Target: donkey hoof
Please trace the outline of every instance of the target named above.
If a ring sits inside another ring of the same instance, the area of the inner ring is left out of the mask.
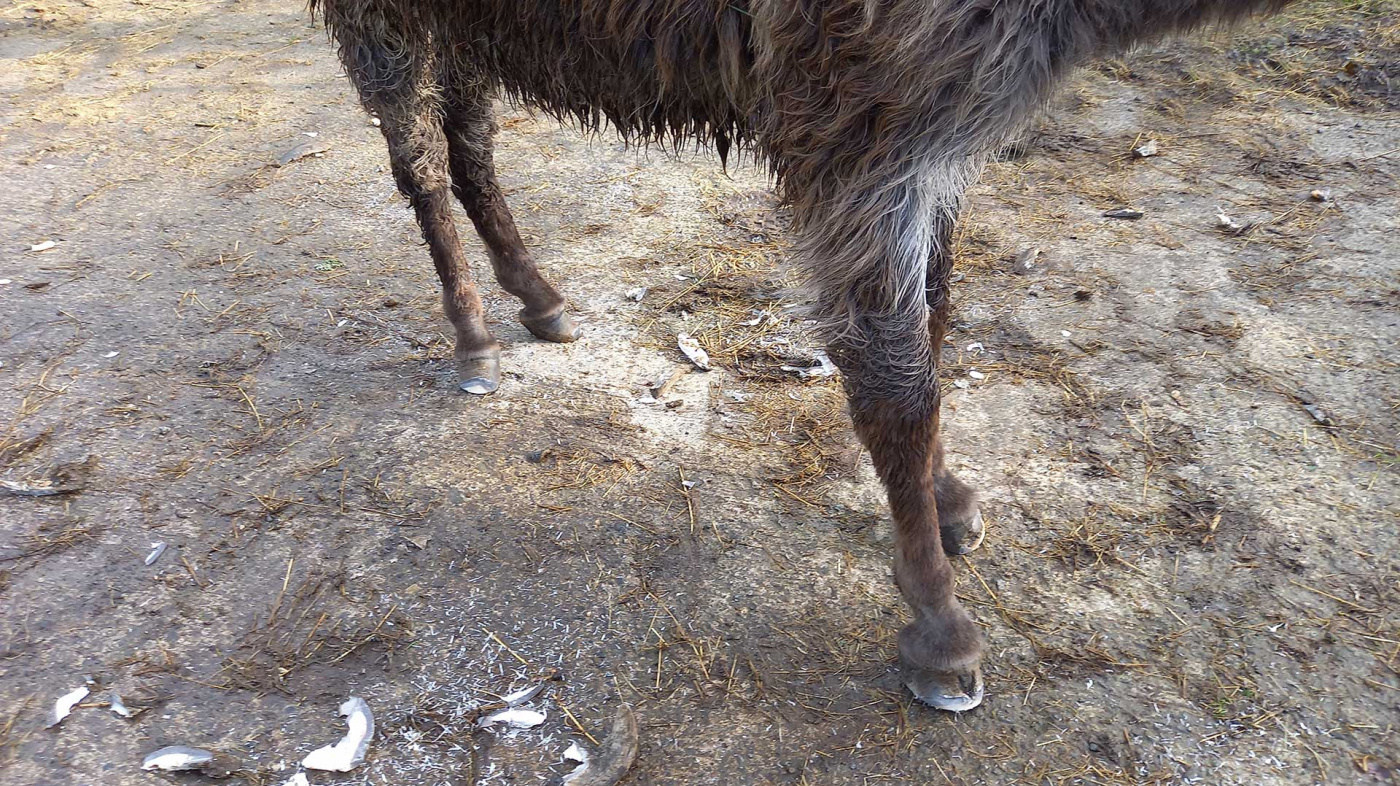
[[[899,631],[898,639],[899,665],[906,685],[919,700],[930,706],[947,711],[963,712],[977,707],[983,699],[983,684],[979,664],[985,645],[980,628],[955,601],[951,601],[942,610],[922,609],[916,619]]]
[[[461,360],[458,367],[461,390],[474,395],[486,395],[498,390],[500,382],[500,364],[499,349],[492,354],[476,357],[471,357]]]
[[[577,339],[580,329],[567,312],[561,310],[557,315],[539,318],[530,318],[523,309],[520,313],[520,319],[523,325],[536,337],[542,340],[558,343],[570,343]]]
[[[965,555],[979,548],[985,539],[985,526],[980,509],[974,508],[972,515],[962,520],[956,520],[946,523],[940,522],[940,533],[945,553],[952,555]]]
[[[934,708],[952,712],[965,712],[980,706],[984,695],[984,687],[980,669],[974,666],[967,672],[944,672],[922,669],[916,669],[905,666],[905,684],[918,700]]]

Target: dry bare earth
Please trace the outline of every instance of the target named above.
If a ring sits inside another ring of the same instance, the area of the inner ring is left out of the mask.
[[[638,154],[514,112],[505,115],[500,165],[528,241],[588,322],[582,341],[566,347],[532,342],[493,283],[483,287],[506,347],[503,391],[482,401],[456,392],[430,265],[384,167],[379,137],[352,102],[327,44],[296,3],[51,1],[0,7],[0,280],[0,480],[70,488],[62,496],[0,496],[0,777],[6,784],[149,783],[139,758],[165,743],[216,746],[242,759],[244,783],[280,783],[304,753],[341,735],[334,707],[352,692],[375,707],[381,729],[362,771],[313,783],[535,783],[558,771],[567,742],[600,735],[619,701],[636,705],[644,735],[635,784],[1388,783],[1400,765],[1400,551],[1397,453],[1400,254],[1394,237],[1400,158],[1400,12],[1393,1],[1314,3],[1268,25],[1145,51],[1083,73],[1019,154],[988,169],[962,237],[957,329],[948,348],[948,437],[956,467],[984,491],[991,530],[986,547],[959,565],[959,589],[992,641],[987,705],[960,718],[913,705],[894,671],[894,636],[906,614],[888,579],[890,538],[877,483],[849,435],[835,380],[804,381],[780,367],[812,362],[806,331],[782,297],[783,221],[756,172],[723,173],[709,154]],[[470,733],[475,709],[555,668],[543,728],[498,736]],[[682,375],[658,405],[637,400],[684,364],[672,341],[681,329],[701,337],[719,369]],[[42,729],[51,701],[90,677],[101,689],[56,730]],[[99,707],[109,687],[147,710],[129,722]],[[329,149],[278,169],[278,156],[307,141]],[[1013,259],[1032,245],[1044,253],[1029,274],[1013,273]],[[1146,213],[1135,223],[1100,216],[1125,205]],[[1151,138],[1161,154],[1135,161],[1128,152]],[[142,560],[156,540],[170,547],[150,568]],[[1218,208],[1246,230],[1218,228]]]

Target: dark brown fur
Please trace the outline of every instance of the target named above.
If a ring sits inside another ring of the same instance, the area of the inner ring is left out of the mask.
[[[952,569],[943,548],[957,549],[977,514],[972,492],[945,469],[938,434],[937,362],[946,322],[950,239],[964,188],[976,175],[982,154],[1005,140],[1046,98],[1059,77],[1078,61],[1171,32],[1280,8],[1289,0],[313,0],[339,44],[341,57],[366,107],[381,118],[396,182],[413,205],[443,283],[445,311],[456,328],[462,379],[491,380],[500,349],[487,329],[448,208],[449,188],[460,198],[487,247],[499,282],[524,302],[521,320],[543,339],[571,340],[564,299],[540,274],[516,231],[493,170],[491,100],[501,94],[593,131],[609,123],[627,139],[680,145],[691,139],[713,144],[724,157],[737,145],[770,165],[781,195],[793,209],[797,264],[812,287],[816,314],[826,324],[832,357],[843,370],[854,425],[888,491],[896,531],[895,578],[915,617],[900,636],[900,657],[915,693],[937,705],[951,691],[970,695],[982,646],[980,632],[952,595]]]

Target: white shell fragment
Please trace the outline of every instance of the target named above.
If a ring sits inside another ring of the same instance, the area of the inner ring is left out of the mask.
[[[42,252],[56,247],[57,243],[52,240],[46,240],[37,244],[31,245],[30,250],[32,252]]]
[[[677,335],[677,343],[682,352],[687,356],[695,366],[704,371],[709,371],[711,367],[708,354],[693,337],[686,333],[682,333]]]
[[[740,326],[752,327],[761,325],[770,326],[778,324],[780,320],[773,314],[766,309],[753,312],[755,316],[748,320],[737,323]]]
[[[627,291],[626,296],[627,298],[635,302],[641,302],[648,292],[648,288],[644,287],[640,287]]]
[[[213,762],[214,755],[211,751],[184,746],[169,746],[148,754],[144,759],[142,765],[142,770],[180,771],[197,770]]]
[[[1235,231],[1243,230],[1243,226],[1238,223],[1225,213],[1222,208],[1218,208],[1216,217],[1218,226],[1224,229]]]
[[[563,776],[561,784],[572,784],[589,769],[589,754],[574,741],[563,755],[564,760],[578,762],[579,766]]]
[[[308,141],[298,145],[283,153],[278,159],[275,166],[284,167],[293,162],[309,157],[318,157],[330,150],[330,146],[322,142]]]
[[[491,725],[504,724],[513,728],[524,729],[533,728],[544,723],[547,717],[544,713],[530,710],[508,709],[490,715],[480,721],[478,725],[483,728]]]
[[[1159,149],[1158,144],[1156,140],[1150,140],[1133,150],[1134,157],[1139,158],[1146,158],[1158,155]]]
[[[1012,267],[1012,272],[1018,275],[1027,275],[1034,272],[1042,252],[1039,247],[1031,247],[1024,250],[1017,255]]]
[[[348,772],[363,762],[374,731],[373,716],[366,702],[362,698],[352,696],[339,707],[340,716],[345,717],[349,728],[347,734],[338,743],[315,750],[302,761],[302,766],[311,769],[339,772]]]
[[[611,732],[591,757],[575,744],[564,755],[574,760],[583,759],[581,765],[563,777],[562,782],[565,786],[615,786],[626,774],[635,760],[638,752],[639,734],[635,716],[629,707],[623,705],[617,712]]]
[[[282,786],[311,786],[307,775],[303,772],[298,772],[286,781]]]
[[[80,687],[62,696],[56,700],[48,723],[45,728],[52,728],[62,722],[71,712],[74,707],[89,695],[89,689],[85,687]]]
[[[123,718],[131,718],[136,714],[126,706],[120,695],[113,691],[109,695],[110,710],[114,713]]]
[[[51,479],[45,479],[35,483],[27,483],[5,480],[0,480],[0,489],[10,494],[21,496],[40,497],[53,496],[70,493],[81,490],[81,487],[56,485]],[[1,368],[4,363],[0,363]]]
[[[168,545],[164,542],[158,541],[151,544],[151,550],[144,560],[144,564],[149,566],[155,563],[165,551]]]
[[[589,759],[588,753],[575,742],[562,754],[564,759],[581,763],[586,764]]]
[[[780,368],[784,371],[795,372],[800,376],[806,378],[823,378],[833,376],[837,370],[836,366],[825,353],[818,352],[813,355],[818,364],[808,367],[801,367],[785,365]]]
[[[1309,403],[1303,403],[1302,405],[1305,411],[1317,422],[1321,425],[1326,426],[1333,425],[1325,411],[1315,404]]]
[[[982,372],[975,369],[972,369],[967,372],[969,377],[974,380],[980,381],[986,379],[986,374]]]
[[[508,706],[513,707],[527,702],[533,699],[543,691],[545,687],[545,683],[540,683],[514,692],[503,697],[503,700]]]

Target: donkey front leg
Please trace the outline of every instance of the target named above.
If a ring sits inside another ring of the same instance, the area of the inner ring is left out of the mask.
[[[493,145],[496,129],[489,95],[473,87],[447,86],[446,127],[453,187],[488,250],[497,280],[504,289],[519,298],[525,307],[518,313],[522,323],[535,337],[548,341],[566,343],[576,340],[578,328],[567,312],[565,298],[544,278],[522,240],[496,178],[493,156]]]
[[[983,646],[982,632],[954,597],[953,569],[945,551],[969,551],[980,539],[980,527],[972,534],[976,505],[970,490],[945,470],[939,435],[938,358],[947,312],[948,241],[964,178],[914,171],[901,173],[864,193],[846,193],[801,218],[798,258],[817,286],[816,311],[828,321],[830,355],[842,371],[854,427],[887,491],[896,537],[893,576],[914,617],[898,636],[899,659],[906,684],[919,699],[936,708],[961,712],[976,707],[984,696],[979,664]],[[946,513],[957,527],[940,533],[940,517]]]
[[[900,664],[906,684],[919,699],[936,708],[961,712],[978,706],[984,694],[979,665],[983,644],[981,631],[954,597],[953,569],[944,549],[946,536],[940,534],[936,470],[942,461],[939,439],[939,395],[932,363],[916,386],[910,384],[908,369],[886,362],[886,352],[868,346],[858,351],[833,346],[833,356],[841,358],[856,433],[869,451],[876,471],[886,488],[896,534],[893,576],[915,619],[900,632],[898,642]],[[913,325],[911,333],[927,335],[923,325]]]

